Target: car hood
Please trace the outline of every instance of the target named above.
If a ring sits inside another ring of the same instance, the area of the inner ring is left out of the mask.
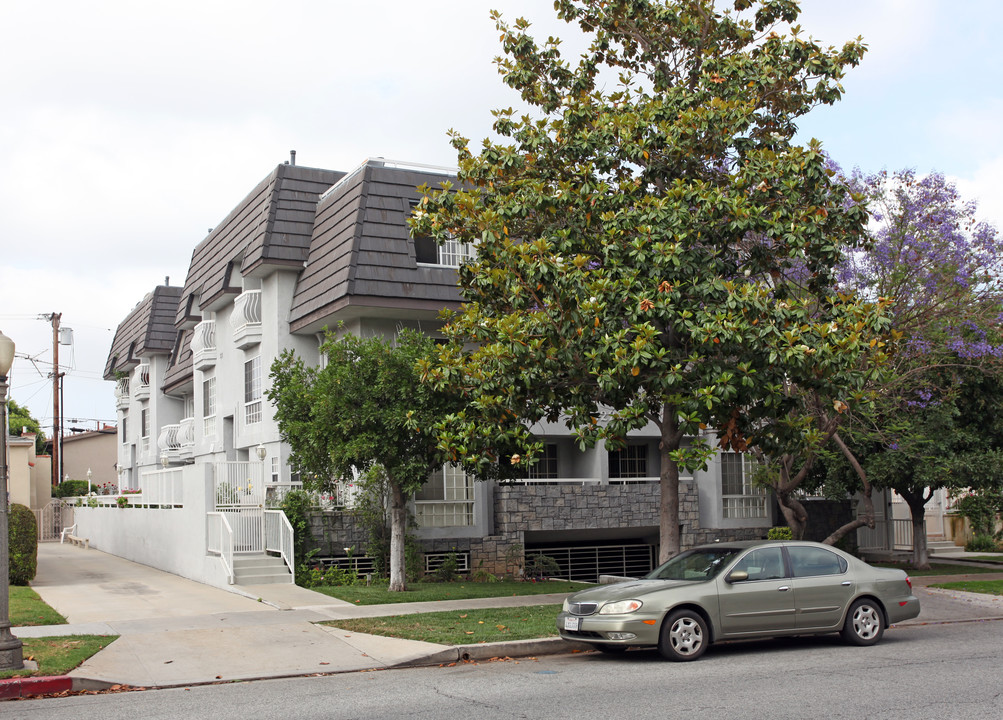
[[[641,579],[627,581],[610,585],[604,585],[584,590],[569,596],[568,601],[576,603],[587,602],[602,603],[642,597],[647,594],[683,586],[691,586],[698,582],[706,581],[677,580]]]

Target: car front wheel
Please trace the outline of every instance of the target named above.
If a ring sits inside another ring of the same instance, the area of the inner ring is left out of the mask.
[[[882,637],[884,628],[883,615],[879,606],[871,600],[863,599],[853,603],[848,611],[841,635],[847,642],[861,646],[868,646],[876,644]]]
[[[705,651],[709,642],[709,633],[704,619],[696,612],[684,609],[670,614],[662,623],[659,651],[665,658],[675,661],[690,661],[698,659]]]

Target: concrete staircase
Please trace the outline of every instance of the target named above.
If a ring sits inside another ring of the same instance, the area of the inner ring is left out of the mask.
[[[263,584],[292,583],[292,576],[281,557],[273,556],[262,553],[255,554],[234,554],[234,585],[258,585]]]

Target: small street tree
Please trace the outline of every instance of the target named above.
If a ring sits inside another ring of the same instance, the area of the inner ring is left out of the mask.
[[[498,142],[486,141],[476,156],[460,134],[451,135],[458,153],[459,183],[428,191],[413,220],[414,232],[476,245],[477,257],[458,271],[465,306],[450,318],[438,366],[425,365],[425,376],[462,393],[468,407],[446,418],[439,428],[442,447],[452,458],[483,475],[497,465],[511,442],[523,449],[509,460],[517,468],[532,461],[541,448],[527,428],[533,421],[565,419],[584,449],[603,439],[610,450],[624,445],[628,432],[652,424],[660,430],[661,559],[680,550],[678,471],[703,467],[712,454],[700,430],[713,427],[726,448],[747,450],[763,418],[786,413],[791,399],[784,382],[825,385],[830,368],[844,365],[867,346],[878,304],[833,294],[835,269],[846,248],[856,248],[865,236],[866,212],[826,163],[818,144],[793,145],[797,119],[816,105],[838,101],[844,69],[857,64],[865,50],[859,41],[829,50],[787,28],[800,12],[793,0],[736,0],[724,11],[708,0],[557,0],[558,16],[579,26],[591,43],[574,65],[561,58],[558,39],[536,44],[524,19],[509,25],[495,15],[505,54],[497,63],[506,83],[519,92],[532,113],[519,117],[511,109],[495,111]]]
[[[1003,315],[1003,240],[995,228],[977,219],[975,203],[962,199],[953,183],[937,172],[921,177],[911,170],[855,176],[853,181],[868,198],[875,224],[873,248],[851,256],[843,271],[842,283],[860,293],[892,299],[891,326],[901,341],[871,405],[852,411],[846,439],[859,463],[852,471],[837,462],[834,473],[852,487],[862,481],[897,491],[908,503],[913,523],[914,566],[928,567],[924,508],[937,489],[977,487],[990,489],[1003,487],[1003,473],[997,462],[1003,450],[1003,427],[998,419],[1003,401],[1003,339],[1000,326]]]
[[[281,437],[292,449],[290,464],[303,473],[305,488],[328,491],[333,482],[379,465],[390,485],[391,542],[390,547],[390,591],[406,590],[405,545],[408,500],[425,482],[432,471],[444,462],[432,428],[443,416],[458,409],[453,395],[420,382],[415,364],[434,353],[433,340],[418,332],[404,329],[392,340],[375,337],[363,339],[353,335],[329,336],[320,348],[327,361],[321,368],[309,366],[288,350],[271,365],[272,388],[266,393],[274,406]]]
[[[40,424],[30,413],[27,407],[20,405],[12,399],[7,402],[8,412],[8,425],[10,436],[20,436],[26,431],[35,434],[36,454],[44,453],[46,438]]]

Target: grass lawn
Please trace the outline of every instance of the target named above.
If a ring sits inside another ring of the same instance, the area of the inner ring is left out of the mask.
[[[954,590],[1003,596],[1003,580],[992,580],[988,581],[969,581],[944,583],[932,585],[932,587]]]
[[[66,624],[66,619],[45,603],[30,587],[22,586],[10,586],[9,593],[9,616],[11,625],[15,627],[22,626],[37,626]]]
[[[556,619],[561,605],[540,605],[525,607],[427,613],[331,621],[323,623],[343,630],[450,645],[470,644],[557,636]]]
[[[1003,564],[1003,556],[997,555],[993,556],[978,556],[970,557],[969,559],[974,561],[990,563]]]
[[[61,636],[41,638],[22,638],[22,652],[25,660],[31,659],[38,663],[38,670],[0,671],[0,678],[36,676],[55,676],[65,674],[114,641],[118,636],[80,635],[76,636]]]
[[[885,563],[869,563],[877,567],[894,568],[905,570],[910,576],[960,575],[965,574],[996,573],[1002,571],[998,568],[990,568],[960,564],[943,564],[939,563],[931,564],[931,570],[918,570],[913,568],[907,563],[883,562]]]
[[[591,584],[556,581],[528,582],[504,581],[494,582],[411,583],[405,592],[389,592],[385,585],[361,586],[326,586],[310,588],[313,590],[346,601],[361,605],[433,601],[546,594],[553,593],[568,593],[591,587]]]

